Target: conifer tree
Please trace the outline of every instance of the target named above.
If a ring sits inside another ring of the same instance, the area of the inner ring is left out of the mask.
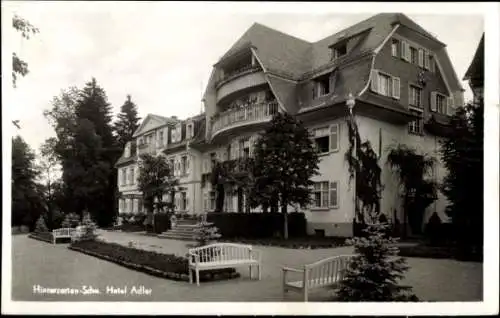
[[[121,107],[121,112],[117,115],[118,119],[114,125],[114,127],[117,137],[117,144],[122,150],[126,143],[132,139],[133,134],[139,126],[139,122],[141,118],[138,115],[137,107],[134,102],[132,102],[130,95],[127,95],[127,99]]]

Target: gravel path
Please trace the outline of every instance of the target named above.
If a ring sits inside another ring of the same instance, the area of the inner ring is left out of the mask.
[[[352,249],[348,247],[330,249],[298,250],[274,247],[256,246],[262,253],[262,281],[250,280],[248,276],[248,268],[241,268],[242,278],[225,281],[205,283],[198,287],[187,283],[158,278],[134,271],[109,262],[69,250],[66,244],[54,245],[31,239],[24,235],[12,236],[13,248],[12,300],[50,300],[88,301],[279,301],[301,301],[298,293],[290,292],[284,297],[281,290],[281,267],[285,265],[295,267],[318,260],[324,257],[351,253]],[[412,258],[407,260],[411,268],[404,282],[414,287],[414,291],[422,300],[433,301],[477,301],[482,299],[482,263],[467,263],[450,260],[441,260]],[[132,233],[106,232],[102,231],[100,236],[105,240],[127,245],[129,241],[134,241],[138,247],[185,256],[188,242],[163,239]],[[101,294],[57,295],[37,294],[32,291],[35,285],[52,288],[74,288],[82,291],[82,286],[91,286],[94,290],[99,290]],[[105,294],[107,287],[128,287],[128,295],[119,295]],[[311,293],[310,301],[328,300],[329,291]],[[143,286],[152,292],[148,295],[130,294],[133,286]]]

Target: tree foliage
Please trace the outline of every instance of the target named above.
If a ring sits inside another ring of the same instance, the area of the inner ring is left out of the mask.
[[[254,204],[262,205],[269,204],[273,198],[277,198],[281,206],[281,211],[284,215],[284,237],[288,238],[287,219],[287,206],[295,204],[305,207],[310,201],[311,188],[314,183],[310,180],[313,176],[318,174],[318,166],[319,160],[317,152],[314,148],[308,132],[303,123],[286,113],[277,113],[271,121],[270,125],[258,139],[256,143],[254,153],[255,157],[254,174],[256,191],[252,192],[256,195]]]
[[[60,160],[63,172],[62,177],[64,185],[65,195],[71,203],[70,210],[82,215],[83,210],[88,210],[97,221],[100,226],[106,226],[112,223],[116,213],[115,195],[117,179],[114,165],[121,151],[117,148],[114,138],[111,125],[111,107],[107,100],[106,94],[93,77],[82,90],[72,87],[62,92],[60,96],[54,98],[51,109],[43,112],[56,131],[57,141],[55,148],[55,153]],[[73,186],[78,183],[78,187]]]
[[[154,156],[149,154],[145,154],[140,157],[139,167],[138,188],[142,192],[144,205],[148,215],[147,221],[151,226],[152,217],[154,210],[165,211],[172,214],[175,209],[174,197],[178,186],[178,181],[173,174],[173,168],[167,162],[163,156]],[[170,195],[171,199],[169,202],[164,202],[164,195]]]
[[[429,178],[437,160],[427,154],[418,154],[416,150],[405,145],[400,144],[390,149],[387,161],[389,165],[397,174],[402,189],[403,201],[404,223],[409,223],[412,234],[421,234],[423,218],[427,207],[437,199],[437,183],[433,180]],[[407,234],[405,225],[403,235]]]
[[[39,29],[30,24],[28,21],[22,18],[15,14],[12,20],[13,27],[16,31],[21,32],[22,37],[26,39],[30,39],[30,35],[35,35],[33,34],[39,33]],[[23,60],[13,51],[12,59],[12,63],[13,68],[12,73],[13,86],[16,87],[17,80],[19,75],[24,77],[29,73],[28,64]]]
[[[57,138],[51,137],[46,140],[41,146],[39,152],[39,163],[38,165],[41,179],[43,183],[43,196],[47,210],[47,222],[51,228],[54,226],[53,221],[56,207],[55,204],[55,198],[54,183],[58,180],[56,173],[58,172],[59,162],[55,149],[57,145]]]
[[[127,95],[127,99],[121,107],[121,112],[117,115],[118,118],[114,125],[116,136],[118,146],[122,149],[128,141],[132,140],[133,133],[137,130],[139,126],[139,122],[141,118],[138,115],[137,106],[132,101],[130,95]]]
[[[483,168],[484,160],[483,156],[484,126],[484,105],[482,99],[475,103],[470,103],[459,109],[451,119],[452,134],[441,142],[441,156],[448,173],[444,178],[441,190],[447,196],[449,203],[445,211],[450,216],[458,239],[461,245],[468,245],[483,246],[483,221],[484,213],[483,196],[484,192],[483,179]],[[467,235],[460,235],[460,233],[467,233]]]
[[[340,286],[337,292],[337,300],[344,301],[369,301],[373,302],[386,301],[418,301],[417,297],[411,293],[411,287],[399,285],[399,281],[404,277],[404,274],[408,269],[405,258],[398,257],[398,249],[395,245],[397,240],[386,235],[389,225],[384,224],[378,223],[368,224],[364,231],[367,233],[366,237],[358,237],[354,238],[347,243],[354,244],[355,254],[344,274],[345,279],[340,282]]]
[[[370,222],[372,223],[380,217],[380,206],[381,192],[383,188],[381,181],[381,175],[382,171],[378,163],[379,158],[372,148],[370,141],[362,141],[355,118],[354,114],[349,113],[346,118],[348,129],[349,147],[345,154],[345,159],[348,165],[349,179],[350,181],[354,180],[355,186],[355,214],[357,221],[363,224]]]
[[[43,200],[41,188],[36,181],[39,175],[35,162],[35,155],[33,151],[25,141],[20,136],[16,136],[12,141],[12,212],[12,217],[11,221],[13,226],[26,225],[33,229],[35,222],[45,211],[43,204]]]

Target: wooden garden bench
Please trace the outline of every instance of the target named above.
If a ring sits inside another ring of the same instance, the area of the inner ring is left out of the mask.
[[[337,285],[343,279],[344,271],[348,266],[353,255],[343,255],[326,258],[311,264],[306,265],[301,269],[297,269],[286,267],[282,268],[283,274],[283,290],[285,293],[289,290],[295,290],[303,293],[303,298],[306,303],[308,300],[308,294],[310,290],[329,287]],[[300,273],[300,278],[291,281],[287,280],[287,272]]]
[[[61,228],[57,229],[54,229],[52,232],[53,244],[56,244],[56,240],[59,238],[69,238],[71,239],[75,231],[75,229],[73,228]]]
[[[193,283],[193,272],[195,270],[196,282],[199,287],[199,272],[206,270],[230,268],[245,266],[249,266],[250,274],[250,278],[252,278],[252,267],[256,266],[258,270],[258,279],[261,280],[261,256],[259,251],[252,249],[252,246],[232,243],[216,243],[205,246],[189,249],[189,277],[190,283]]]

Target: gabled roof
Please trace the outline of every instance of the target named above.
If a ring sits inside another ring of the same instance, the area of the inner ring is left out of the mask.
[[[467,70],[463,79],[463,80],[467,80],[472,79],[484,77],[484,33],[483,33],[476,51],[471,63]]]
[[[137,135],[144,127],[150,120],[155,120],[164,125],[170,124],[178,122],[178,120],[176,119],[162,116],[153,114],[148,114],[142,121],[140,125],[136,130],[133,135],[133,137],[136,137]]]

